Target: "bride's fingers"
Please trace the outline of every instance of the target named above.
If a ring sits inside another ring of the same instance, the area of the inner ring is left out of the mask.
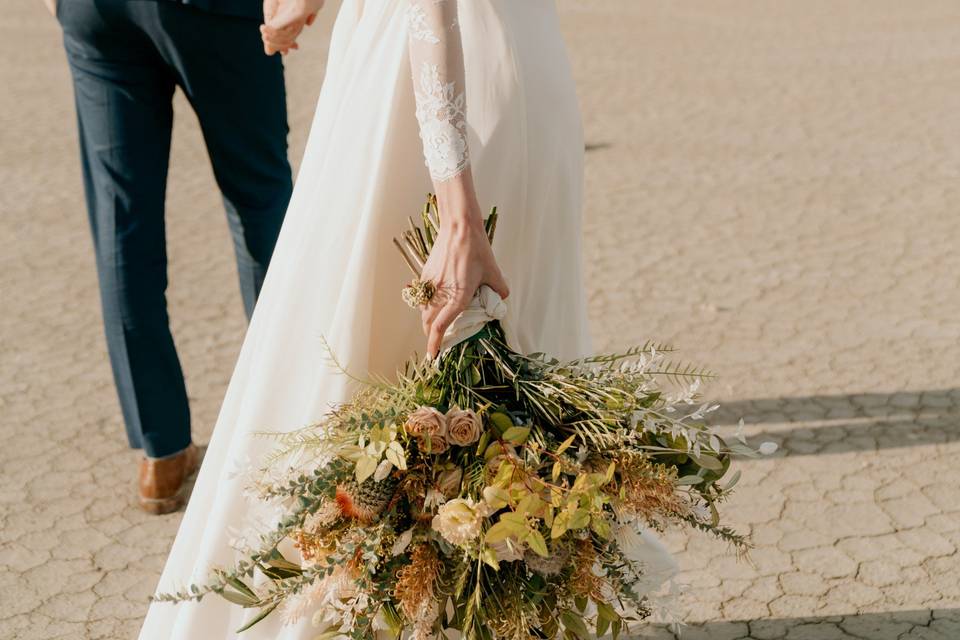
[[[492,289],[499,295],[501,299],[505,299],[510,295],[509,287],[501,272],[498,269],[495,276],[490,278],[484,283]]]
[[[443,337],[446,331],[449,326],[465,306],[458,300],[449,303],[443,306],[436,315],[429,329],[427,349],[428,354],[431,358],[435,358],[439,352]]]
[[[425,336],[429,336],[430,327],[440,310],[457,297],[457,288],[438,281],[435,285],[435,291],[433,296],[428,303],[421,308],[421,319],[423,332]]]
[[[439,351],[444,335],[451,324],[470,304],[474,294],[462,289],[457,289],[440,308],[433,320],[428,337],[428,351],[435,356]]]
[[[438,312],[440,307],[437,305],[431,305],[427,304],[421,311],[421,325],[423,333],[425,337],[429,336],[430,328],[436,315]]]

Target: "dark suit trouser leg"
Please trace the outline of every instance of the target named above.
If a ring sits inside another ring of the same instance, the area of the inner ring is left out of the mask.
[[[183,449],[190,443],[190,416],[182,372],[168,324],[165,291],[167,284],[164,215],[164,203],[172,121],[171,99],[176,80],[133,28],[127,32],[125,22],[90,3],[65,3],[61,0],[65,43],[74,83],[86,200],[93,235],[108,350],[131,447],[142,447],[148,456],[163,457]]]
[[[179,83],[197,114],[218,185],[222,192],[235,248],[243,300],[247,315],[251,314],[279,233],[292,190],[291,170],[287,158],[287,139],[288,129],[283,66],[280,55],[265,56],[256,21],[194,12],[185,20],[183,6],[158,2],[158,25],[145,27],[154,38],[158,49],[178,75]]]

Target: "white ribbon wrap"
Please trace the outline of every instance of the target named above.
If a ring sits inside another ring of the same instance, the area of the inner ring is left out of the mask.
[[[487,322],[494,320],[503,320],[507,313],[507,306],[503,299],[493,290],[486,285],[482,285],[471,301],[468,307],[458,315],[448,327],[443,338],[440,351],[444,352],[480,331]]]

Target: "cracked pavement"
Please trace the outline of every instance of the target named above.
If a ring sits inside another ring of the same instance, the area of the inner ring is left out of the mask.
[[[682,356],[719,372],[708,393],[724,404],[713,420],[730,431],[743,416],[749,437],[782,445],[774,457],[736,463],[744,477],[724,512],[728,522],[754,538],[749,561],[738,561],[723,544],[701,535],[666,534],[689,586],[681,599],[687,640],[955,640],[960,637],[960,252],[960,89],[960,5],[946,0],[809,0],[803,3],[603,0],[559,0],[580,93],[588,143],[585,263],[596,347],[603,350],[655,338],[676,344]],[[180,516],[150,517],[134,507],[136,453],[127,450],[102,339],[93,260],[83,208],[69,77],[56,26],[37,3],[19,3],[0,15],[0,131],[0,241],[0,348],[0,639],[134,638]],[[228,232],[194,116],[179,95],[168,198],[171,315],[191,397],[197,442],[207,441],[244,329]],[[291,159],[299,161],[323,72],[330,9],[287,62],[291,121]],[[664,626],[647,625],[635,637],[673,639]]]

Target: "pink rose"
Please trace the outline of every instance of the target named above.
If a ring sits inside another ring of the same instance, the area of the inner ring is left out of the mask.
[[[450,444],[460,446],[467,446],[477,442],[480,438],[483,429],[481,420],[473,410],[461,410],[455,407],[448,411],[446,415],[447,425],[446,439]]]
[[[424,437],[417,437],[417,443],[420,450],[426,453],[439,454],[443,453],[449,449],[449,444],[443,436],[438,435],[430,437],[428,445],[427,439]]]
[[[421,406],[410,414],[405,422],[404,429],[408,435],[419,438],[430,436],[431,439],[442,438],[446,435],[447,427],[447,422],[445,416],[435,408],[427,406]]]

